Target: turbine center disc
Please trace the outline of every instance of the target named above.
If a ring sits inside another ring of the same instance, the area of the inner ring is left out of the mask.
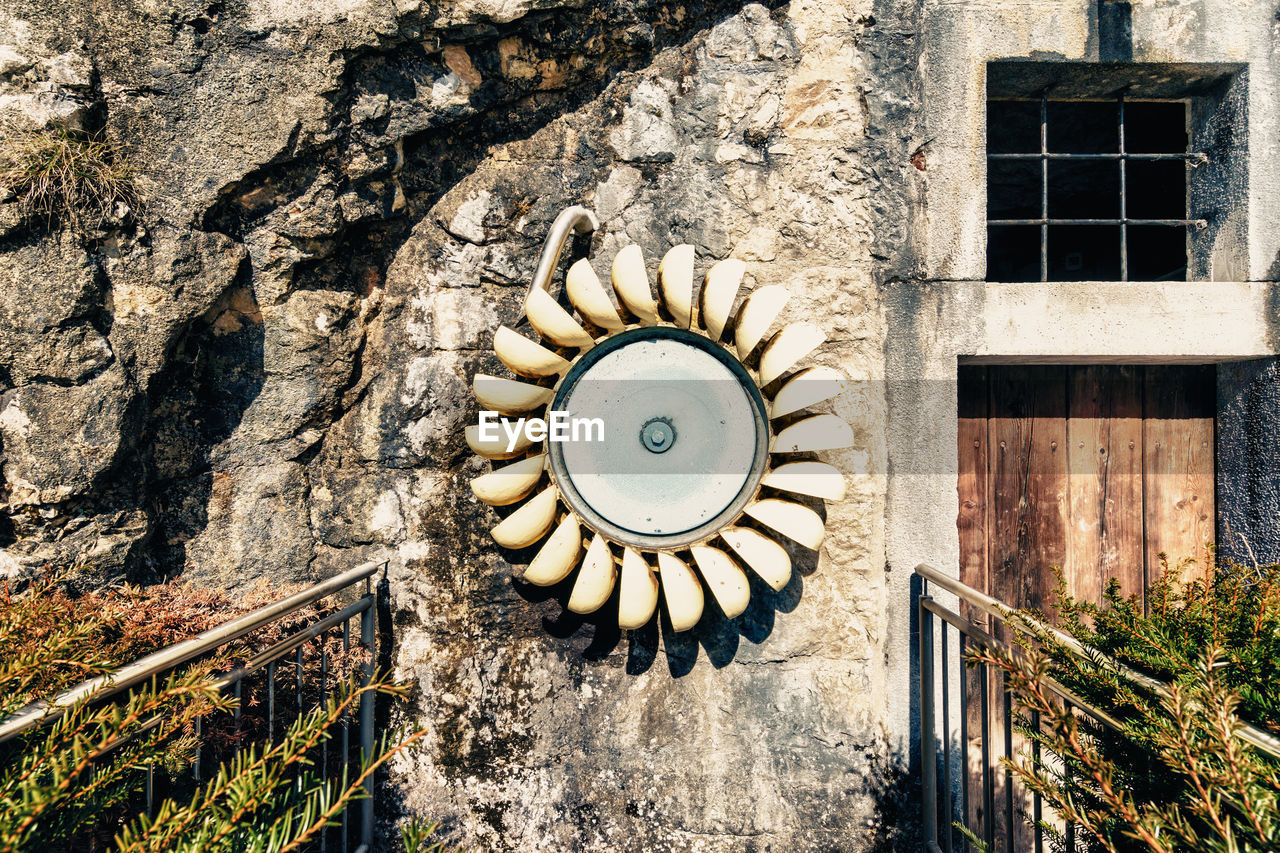
[[[621,332],[593,348],[575,364],[557,390],[551,408],[575,419],[598,419],[604,424],[603,440],[549,442],[552,473],[568,506],[589,526],[618,542],[650,549],[678,547],[705,539],[734,518],[754,495],[766,467],[769,429],[764,401],[750,375],[726,349],[696,333],[667,327],[650,327]],[[583,433],[599,438],[590,428]]]

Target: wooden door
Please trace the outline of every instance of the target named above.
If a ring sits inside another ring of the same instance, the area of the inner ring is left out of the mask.
[[[959,445],[961,580],[1015,607],[1042,607],[1050,602],[1055,583],[1052,567],[1060,567],[1074,596],[1097,602],[1113,577],[1125,593],[1142,596],[1161,570],[1161,552],[1174,566],[1191,557],[1202,565],[1214,536],[1214,446],[1215,372],[1213,366],[1041,365],[1037,366],[976,366],[960,368]]]
[[[1125,594],[1143,596],[1161,570],[1161,552],[1175,566],[1188,557],[1202,562],[1214,534],[1214,445],[1215,373],[1213,366],[962,366],[959,375],[959,517],[961,581],[1015,607],[1047,607],[1057,586],[1053,568],[1061,567],[1068,587],[1075,597],[1099,603],[1107,583],[1116,578]],[[1004,804],[1012,800],[1016,814],[1030,809],[1026,790],[1011,790],[997,759],[1025,751],[1030,745],[1009,724],[1011,709],[1001,681],[983,668],[966,669],[968,823],[982,828],[988,811],[981,783],[984,765],[990,769],[993,832],[997,851],[1033,850],[1033,832],[1021,819],[1010,822]],[[961,611],[981,624],[989,621],[964,606]],[[984,704],[988,707],[985,747],[982,741]]]

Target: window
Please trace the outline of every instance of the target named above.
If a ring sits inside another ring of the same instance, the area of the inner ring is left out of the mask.
[[[1180,280],[1203,277],[1206,264],[1195,257],[1217,206],[1197,172],[1222,174],[1209,166],[1214,152],[1211,128],[1228,72],[1218,66],[1179,66],[1173,69],[1129,64],[1040,63],[1007,61],[988,64],[987,137],[987,281]],[[1221,182],[1215,195],[1224,195]]]

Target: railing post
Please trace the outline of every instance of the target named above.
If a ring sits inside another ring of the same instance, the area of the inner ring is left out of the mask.
[[[376,617],[376,597],[371,593],[366,593],[367,606],[361,614],[361,639],[369,658],[363,667],[362,685],[367,687],[372,681],[376,655],[375,621]],[[374,694],[366,691],[361,696],[360,709],[361,767],[366,767],[373,761],[374,745]],[[364,781],[366,795],[362,802],[361,844],[368,850],[372,850],[374,823],[374,777],[371,773]]]
[[[987,664],[983,661],[979,666],[982,755],[983,811],[983,838],[988,850],[995,850],[994,791],[991,744],[990,678]]]
[[[940,621],[941,694],[943,753],[943,789],[945,793],[944,811],[946,819],[941,829],[943,836],[945,853],[953,853],[953,824],[955,817],[954,783],[952,769],[952,749],[950,703],[950,679],[948,634],[946,621]]]
[[[938,827],[937,822],[936,741],[934,716],[933,627],[930,614],[924,604],[930,600],[930,596],[920,596],[918,601],[919,652],[921,751],[922,805],[922,819],[927,850],[937,850]]]

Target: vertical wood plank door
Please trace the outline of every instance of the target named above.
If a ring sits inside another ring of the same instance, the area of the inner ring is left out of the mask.
[[[1012,607],[1048,609],[1053,602],[1057,567],[1074,597],[1098,603],[1113,578],[1124,594],[1144,598],[1162,569],[1161,552],[1175,568],[1188,557],[1203,561],[1214,534],[1214,459],[1215,371],[1212,366],[1058,365],[1016,366],[964,366],[959,371],[958,462],[960,580]],[[1005,804],[1012,801],[1015,814],[1031,809],[1028,791],[1009,784],[998,758],[1030,749],[1026,739],[1009,725],[1009,697],[996,675],[976,666],[965,670],[967,742],[965,748],[969,827],[984,827],[989,819],[997,852],[1033,850],[1033,831],[1021,820],[1008,818]],[[962,606],[964,616],[990,629],[982,614]],[[983,787],[984,764],[991,778],[990,813]],[[981,695],[989,687],[984,745]]]
[[[959,378],[959,471],[961,580],[1015,607],[1049,606],[1055,586],[1054,567],[1061,569],[1071,592],[1080,599],[1099,602],[1108,583],[1116,578],[1124,594],[1142,596],[1162,570],[1159,554],[1164,553],[1175,568],[1190,558],[1202,565],[1214,536],[1214,441],[1215,371],[1213,366],[1061,365],[1017,366],[961,366]]]
[[[989,594],[1012,607],[1036,607],[1052,593],[1055,578],[1040,568],[1064,565],[1067,544],[1066,385],[1067,368],[1060,366],[1033,366],[992,369],[988,372],[989,396],[988,425],[989,436],[988,497]]]
[[[987,524],[988,427],[987,421],[988,403],[987,369],[983,367],[961,369],[959,376],[959,417],[958,422],[959,472],[958,489],[960,499],[958,521],[960,548],[960,582],[989,594],[987,564],[988,553]],[[965,610],[964,615],[972,619],[978,613]]]
[[[1161,571],[1160,553],[1164,553],[1173,569],[1190,556],[1203,564],[1203,544],[1213,539],[1215,523],[1213,479],[1214,424],[1212,416],[1216,401],[1212,368],[1147,367],[1143,429],[1143,486],[1146,527],[1145,541],[1147,584],[1154,580]]]
[[[1142,478],[1143,462],[1143,388],[1141,368],[1131,366],[1089,366],[1070,370],[1068,433],[1070,508],[1070,545],[1063,573],[1071,580],[1071,593],[1079,599],[1099,602],[1108,582],[1118,579],[1124,595],[1143,595],[1145,587],[1143,536],[1144,523]]]

